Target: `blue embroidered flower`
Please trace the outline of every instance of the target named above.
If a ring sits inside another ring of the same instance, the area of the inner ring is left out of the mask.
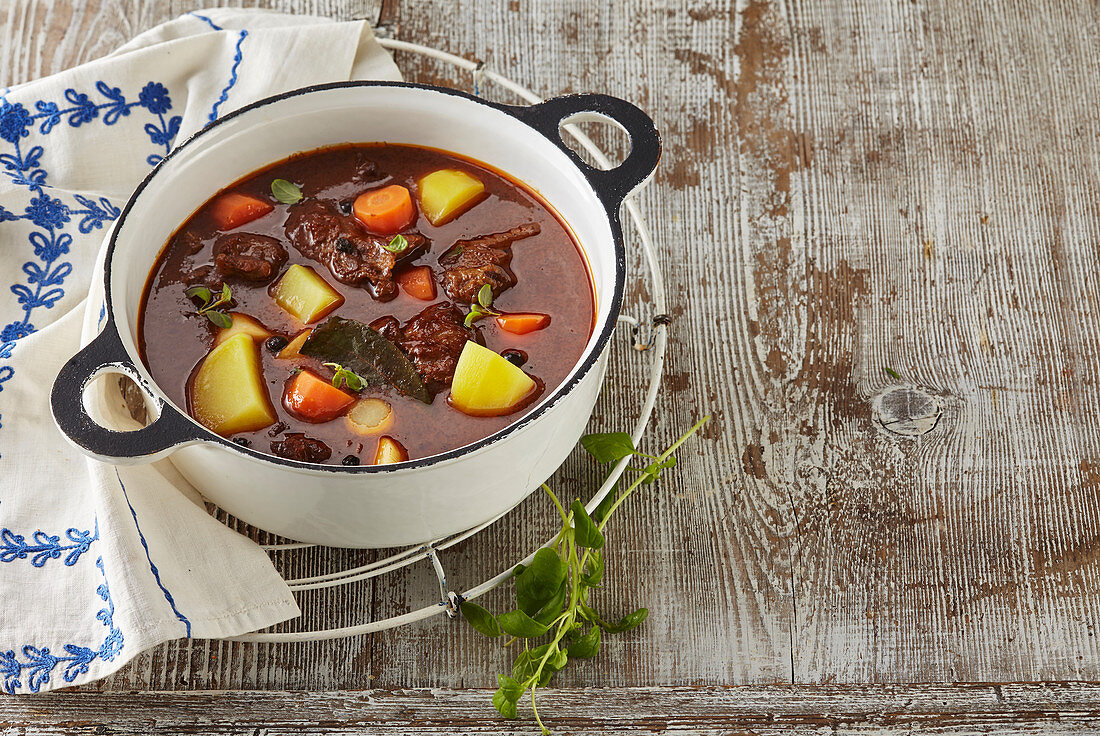
[[[58,199],[52,198],[43,191],[28,204],[25,210],[27,218],[31,220],[35,225],[50,230],[59,229],[70,219],[68,208]]]
[[[13,144],[18,142],[20,138],[28,135],[28,129],[32,123],[32,117],[23,105],[19,103],[12,104],[0,99],[0,137]]]
[[[149,82],[143,88],[139,94],[139,104],[154,114],[162,114],[171,109],[172,105],[167,88],[162,84],[155,82]]]
[[[36,330],[33,324],[18,321],[6,325],[0,333],[0,342],[11,342],[22,338],[35,332]]]

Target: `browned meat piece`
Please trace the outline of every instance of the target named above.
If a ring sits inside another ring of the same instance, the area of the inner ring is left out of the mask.
[[[302,433],[288,433],[283,440],[270,443],[271,452],[277,456],[296,461],[318,463],[326,461],[331,457],[332,451],[324,442],[307,436]]]
[[[272,279],[288,259],[288,253],[281,243],[274,238],[262,235],[249,233],[235,233],[220,236],[215,243],[214,249],[215,263],[219,272],[225,276],[238,278],[246,281],[263,283]]]
[[[441,302],[427,308],[407,321],[402,328],[402,337],[398,344],[430,385],[447,386],[451,383],[458,360],[466,341],[477,340],[478,336],[474,330],[465,327],[463,314],[449,302]]]
[[[290,207],[284,230],[292,244],[304,255],[328,267],[335,278],[342,283],[367,287],[374,298],[385,300],[395,297],[397,290],[391,271],[398,262],[413,257],[427,246],[427,238],[417,233],[404,233],[409,246],[402,254],[396,254],[386,249],[389,239],[368,234],[354,218],[341,215],[334,203],[318,200],[307,200]]]
[[[517,283],[515,276],[508,267],[512,257],[511,246],[514,241],[538,234],[540,229],[539,223],[529,223],[508,230],[472,239],[458,241],[440,257],[439,262],[445,269],[441,276],[442,285],[447,294],[459,302],[470,304],[476,300],[478,291],[486,284],[490,284],[494,297]]]
[[[370,326],[402,349],[425,380],[430,390],[434,393],[451,384],[458,359],[466,342],[470,340],[483,343],[480,331],[464,327],[463,313],[449,302],[442,302],[428,307],[410,319],[402,327],[393,316],[382,317],[371,322]]]

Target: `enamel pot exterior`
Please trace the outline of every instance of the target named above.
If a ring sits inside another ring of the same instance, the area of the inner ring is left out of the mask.
[[[577,443],[597,399],[606,366],[604,354],[618,318],[625,278],[625,260],[618,211],[623,198],[650,178],[661,149],[652,121],[633,105],[601,94],[560,97],[532,107],[511,107],[490,103],[454,90],[398,83],[351,82],[307,88],[257,102],[210,125],[167,156],[137,189],[116,224],[105,259],[107,316],[101,333],[65,365],[54,384],[50,405],[58,426],[70,441],[90,456],[116,464],[148,462],[167,457],[205,497],[251,525],[300,541],[344,547],[387,547],[419,543],[469,529],[511,509],[550,476]],[[260,168],[298,152],[344,143],[378,141],[429,146],[464,155],[502,170],[539,192],[568,223],[587,256],[597,296],[597,320],[591,339],[572,374],[525,416],[490,437],[446,453],[391,466],[326,466],[290,461],[238,446],[206,430],[166,399],[139,359],[136,336],[142,291],[160,250],[177,227],[218,190]],[[105,372],[131,376],[145,392],[153,423],[141,430],[120,433],[97,425],[88,414],[81,399],[88,383]],[[560,140],[560,124],[594,117],[618,124],[631,137],[631,152],[622,165],[608,172],[589,168]]]

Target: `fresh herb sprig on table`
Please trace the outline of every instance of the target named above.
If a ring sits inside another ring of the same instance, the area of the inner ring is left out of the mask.
[[[603,633],[618,633],[635,628],[647,618],[648,610],[642,607],[612,623],[600,616],[589,602],[589,592],[601,584],[604,574],[604,529],[610,517],[637,488],[654,483],[663,471],[676,465],[675,451],[710,418],[704,417],[658,457],[639,452],[627,433],[592,434],[581,438],[582,446],[600,463],[612,463],[631,456],[651,461],[643,467],[627,466],[638,475],[621,493],[616,485],[591,516],[579,499],[572,501],[568,510],[548,486],[542,485],[562,519],[562,528],[550,546],[538,550],[529,566],[519,565],[515,570],[516,609],[497,615],[470,601],[462,601],[460,608],[463,617],[479,632],[489,637],[510,636],[507,646],[520,641],[522,648],[513,665],[511,675],[498,674],[499,689],[493,695],[492,703],[505,718],[516,718],[519,701],[529,690],[533,714],[544,734],[549,734],[538,713],[535,690],[548,684],[555,673],[562,670],[571,658],[591,658],[598,653]]]
[[[229,284],[223,284],[220,293],[216,294],[208,287],[199,285],[188,288],[185,293],[188,298],[199,298],[202,302],[197,313],[208,318],[210,322],[221,328],[229,328],[232,324],[232,319],[223,308],[229,305],[232,300]]]

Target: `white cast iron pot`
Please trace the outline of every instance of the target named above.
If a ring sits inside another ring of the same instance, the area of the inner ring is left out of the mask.
[[[110,464],[148,463],[166,456],[203,495],[243,521],[295,540],[345,547],[386,547],[419,543],[472,528],[512,508],[550,476],[575,446],[591,414],[605,373],[604,350],[613,332],[623,296],[626,263],[618,210],[623,199],[650,178],[660,155],[660,140],[651,120],[631,103],[601,95],[563,96],[529,108],[495,104],[454,90],[401,83],[351,82],[305,88],[263,100],[216,121],[169,154],[138,187],[120,216],[108,247],[105,268],[106,320],[101,333],[65,365],[52,388],[51,406],[56,423],[69,440],[86,453]],[[490,437],[448,452],[395,465],[346,467],[294,462],[239,446],[207,430],[166,399],[139,359],[135,335],[143,288],[159,252],[173,232],[215,192],[258,169],[295,153],[340,143],[378,141],[424,145],[458,153],[497,167],[540,192],[571,227],[589,260],[597,297],[597,318],[593,334],[573,372],[530,413]],[[137,431],[121,432],[102,427],[89,417],[81,397],[88,383],[105,372],[129,375],[144,389],[154,422]],[[593,118],[615,122],[631,137],[631,153],[622,165],[606,173],[587,166],[561,141],[560,124]]]

